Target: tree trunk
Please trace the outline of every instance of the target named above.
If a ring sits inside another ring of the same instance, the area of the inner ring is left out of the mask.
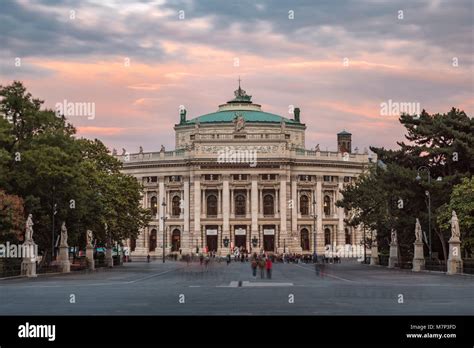
[[[448,258],[447,254],[446,243],[446,241],[444,239],[444,238],[443,234],[439,231],[435,229],[435,231],[440,240],[442,247],[444,259],[446,262]]]

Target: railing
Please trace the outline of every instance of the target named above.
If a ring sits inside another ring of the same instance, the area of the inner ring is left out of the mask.
[[[0,259],[0,278],[5,277],[19,276],[21,273],[21,259],[8,259],[4,258],[6,259]]]
[[[472,274],[474,274],[474,259],[463,259],[463,273]]]
[[[447,270],[447,266],[446,261],[442,260],[435,259],[429,260],[431,259],[427,259],[426,261],[425,259],[425,270],[436,271],[442,272],[446,272]]]

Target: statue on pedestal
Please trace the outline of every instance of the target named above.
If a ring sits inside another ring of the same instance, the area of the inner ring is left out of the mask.
[[[60,247],[68,247],[67,241],[68,237],[67,230],[65,223],[66,222],[63,222],[61,228],[61,238]]]
[[[459,240],[460,238],[460,230],[459,223],[456,212],[453,209],[452,213],[451,224],[451,239],[454,239]]]
[[[32,220],[32,214],[29,214],[26,222],[25,237],[25,242],[32,242],[33,240],[33,226],[34,224]]]
[[[93,232],[91,230],[87,230],[86,232],[87,236],[87,246],[92,247],[93,247]]]
[[[392,228],[391,235],[391,244],[396,245],[398,241],[397,240],[397,232],[393,229]]]
[[[422,231],[420,223],[418,218],[416,219],[415,232],[415,242],[422,242]]]

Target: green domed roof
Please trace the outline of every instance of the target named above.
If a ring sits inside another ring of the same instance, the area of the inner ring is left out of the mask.
[[[242,115],[245,121],[248,122],[280,123],[283,121],[290,124],[301,124],[293,120],[274,114],[261,111],[247,110],[227,110],[225,111],[219,111],[212,113],[206,114],[187,121],[188,124],[195,124],[196,122],[203,123],[217,123],[228,122],[230,123],[234,121],[236,114]]]
[[[229,101],[225,104],[219,105],[218,111],[211,113],[202,115],[186,121],[186,110],[181,112],[181,121],[179,125],[186,125],[212,123],[235,123],[237,118],[243,118],[245,122],[252,123],[275,123],[279,124],[283,122],[287,124],[298,125],[304,127],[306,126],[299,121],[299,109],[295,108],[295,119],[291,119],[271,113],[265,112],[261,110],[261,105],[253,103],[250,95],[247,95],[246,91],[241,88],[239,78],[239,85],[238,89],[234,91],[235,98]]]

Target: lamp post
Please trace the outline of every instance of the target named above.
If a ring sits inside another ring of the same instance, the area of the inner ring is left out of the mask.
[[[313,240],[314,248],[314,253],[318,254],[317,253],[317,225],[316,227],[317,220],[316,205],[317,203],[313,196],[313,203],[312,201],[313,207],[313,226],[314,242]]]
[[[428,232],[429,236],[428,237],[429,254],[430,260],[432,257],[432,244],[431,239],[432,241],[431,232],[431,198],[430,193],[427,189],[425,192],[428,202]],[[428,178],[428,186],[431,187],[431,174],[430,169],[426,166],[421,166],[417,169],[417,173],[416,180],[421,182],[421,178],[420,173],[423,172],[427,172]],[[442,181],[442,177],[438,177],[436,181]]]
[[[163,213],[161,217],[161,218],[163,222],[163,233],[162,246],[163,254],[162,258],[162,262],[165,263],[165,240],[166,222],[166,213],[165,208],[166,210],[166,204],[164,198],[162,204],[163,209]]]

